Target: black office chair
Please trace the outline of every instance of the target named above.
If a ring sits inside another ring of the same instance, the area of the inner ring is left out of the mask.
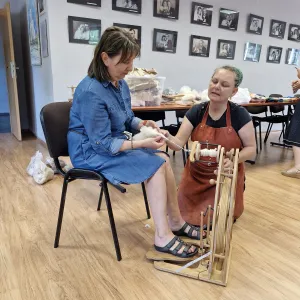
[[[161,121],[162,123],[162,127],[159,128],[165,129],[165,121],[166,117],[165,115],[165,111],[152,111],[154,112],[148,111],[150,112],[134,112],[134,115],[139,118],[143,120],[152,120],[156,122]]]
[[[255,130],[256,146],[256,150],[257,154],[259,152],[258,149],[262,150],[262,137],[261,124],[267,116],[267,107],[265,106],[248,106],[250,107],[245,107],[252,116],[252,119]],[[260,113],[265,113],[265,117],[262,117],[254,116],[252,115],[262,114]],[[257,127],[259,130],[259,144],[258,146],[257,139]]]
[[[280,141],[281,136],[283,136],[288,124],[290,116],[289,115],[285,115],[284,112],[285,106],[281,104],[277,104],[279,105],[271,106],[269,107],[270,115],[265,118],[264,117],[264,121],[269,123],[268,126],[264,141],[265,144],[271,132],[273,124],[282,124],[282,130],[280,134],[279,139]],[[283,97],[281,94],[270,94],[269,97],[278,98]],[[282,113],[279,116],[278,113]]]
[[[54,163],[60,174],[64,176],[58,220],[54,246],[55,249],[59,246],[59,242],[62,222],[67,191],[68,183],[79,179],[92,180],[96,180],[100,181],[101,189],[97,210],[100,210],[103,194],[104,193],[105,198],[114,242],[117,259],[119,262],[122,258],[117,233],[115,225],[108,187],[108,183],[110,184],[122,193],[126,193],[126,189],[123,186],[110,183],[101,173],[86,169],[72,168],[66,174],[62,169],[59,162],[59,156],[69,156],[67,138],[69,122],[69,114],[72,103],[68,102],[54,102],[43,107],[40,113],[40,118],[50,156],[54,159]],[[143,194],[148,218],[151,217],[144,183],[142,183]]]

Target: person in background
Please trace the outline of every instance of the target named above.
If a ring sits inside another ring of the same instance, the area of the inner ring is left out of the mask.
[[[189,139],[206,143],[221,145],[227,153],[232,149],[240,148],[237,185],[234,216],[235,220],[242,215],[244,204],[243,198],[245,178],[244,165],[244,161],[255,158],[256,150],[255,133],[251,117],[246,109],[229,101],[237,92],[243,77],[242,72],[237,68],[230,66],[225,66],[220,68],[216,69],[210,81],[208,90],[209,102],[194,105],[186,114],[178,132],[176,136],[166,135],[170,140],[167,144],[171,150],[179,151],[181,149],[177,145],[183,147]],[[198,161],[191,163],[189,159],[185,166],[178,191],[179,208],[184,219],[191,224],[200,225],[200,215],[201,211],[206,212],[210,204],[214,208],[215,193],[216,187],[210,184],[210,179],[216,179],[215,171],[217,167],[212,164]],[[226,171],[233,166],[233,162],[226,157],[224,166]]]
[[[291,121],[288,127],[284,140],[285,143],[291,146],[292,146],[294,157],[294,166],[288,170],[286,171],[282,171],[281,174],[288,177],[296,178],[300,179],[300,103],[299,101],[296,105],[295,111]],[[294,93],[296,93],[300,88],[300,69],[297,69],[298,77],[299,79],[292,82],[292,88]]]
[[[109,27],[105,31],[95,49],[94,56],[88,70],[88,74],[79,84],[76,89],[70,113],[70,119],[68,135],[68,146],[71,160],[74,167],[90,169],[100,173],[113,184],[134,184],[146,182],[147,194],[155,226],[154,246],[156,250],[184,258],[196,255],[199,251],[196,247],[183,242],[178,236],[186,236],[196,239],[200,239],[200,231],[183,220],[178,207],[176,185],[174,176],[167,154],[157,150],[164,145],[163,137],[150,138],[140,141],[127,140],[124,131],[136,132],[143,126],[153,127],[160,130],[154,121],[144,121],[134,116],[131,107],[131,100],[129,88],[124,78],[133,69],[133,60],[140,54],[140,47],[130,33],[118,27]]]

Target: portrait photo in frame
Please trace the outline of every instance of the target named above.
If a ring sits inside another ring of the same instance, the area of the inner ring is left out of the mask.
[[[211,38],[209,37],[205,37],[201,36],[191,35],[190,40],[190,47],[189,54],[190,56],[209,57],[210,49]]]
[[[163,52],[170,53],[176,53],[178,33],[176,31],[172,31],[160,29],[154,29],[153,38],[153,51]]]

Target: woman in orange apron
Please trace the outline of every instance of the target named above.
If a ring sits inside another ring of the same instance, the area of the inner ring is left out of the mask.
[[[226,153],[233,148],[239,148],[240,150],[236,197],[234,217],[237,218],[241,216],[244,208],[243,200],[244,186],[244,162],[249,159],[253,159],[255,155],[256,149],[255,135],[252,121],[250,116],[246,109],[227,100],[237,93],[238,89],[243,77],[242,73],[239,69],[229,66],[225,66],[216,70],[211,79],[208,90],[208,95],[210,101],[193,106],[187,113],[176,137],[168,136],[169,140],[168,145],[172,150],[180,150],[175,144],[182,146],[187,142],[190,136],[192,141],[198,141],[213,144],[218,144],[225,148]],[[184,170],[178,192],[178,199],[180,209],[183,219],[191,224],[200,225],[200,215],[201,211],[206,212],[209,205],[214,206],[215,186],[209,183],[209,179],[216,179],[214,172],[216,167],[207,163],[198,162],[192,163],[188,160]],[[229,159],[225,159],[225,168],[231,167],[232,163]]]

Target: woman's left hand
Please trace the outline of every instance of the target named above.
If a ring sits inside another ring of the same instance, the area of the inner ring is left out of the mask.
[[[149,120],[147,121],[145,126],[150,127],[151,127],[158,130],[158,132],[160,132],[160,128],[159,127],[156,123],[155,121]]]

